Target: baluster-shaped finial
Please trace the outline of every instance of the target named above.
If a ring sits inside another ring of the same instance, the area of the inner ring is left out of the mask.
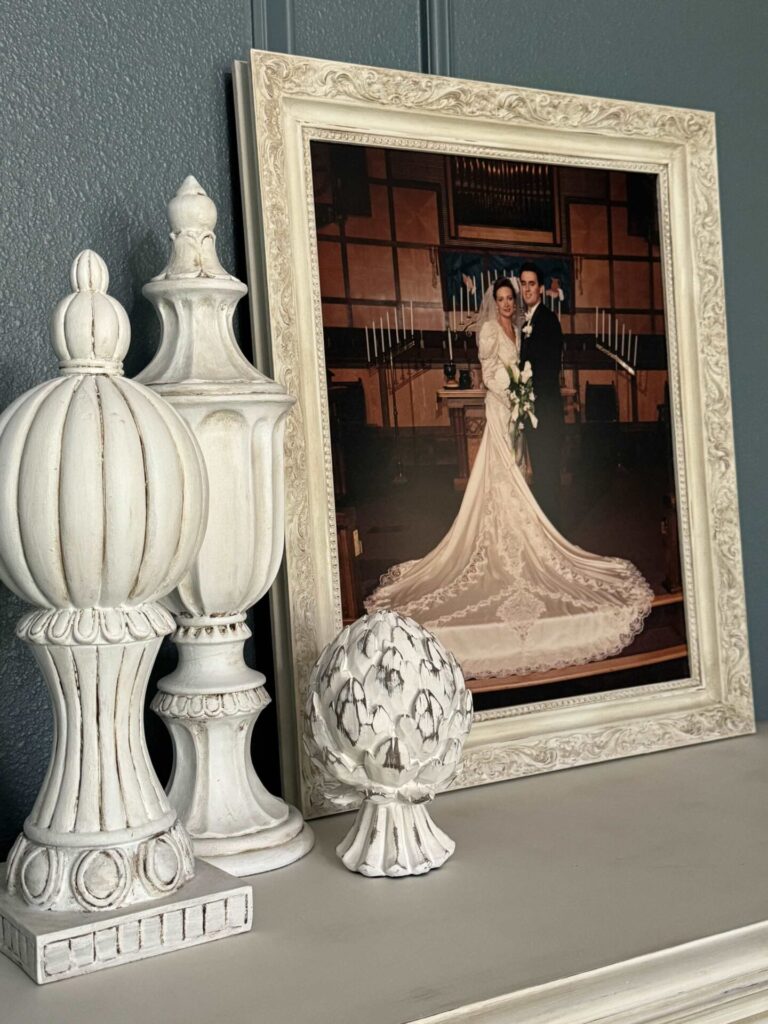
[[[216,208],[194,178],[188,177],[168,206],[173,252],[166,270],[144,287],[144,294],[157,307],[164,330],[156,357],[138,379],[156,389],[180,413],[197,437],[205,458],[211,489],[207,530],[201,551],[190,571],[165,602],[177,618],[178,670],[161,680],[153,707],[168,724],[175,745],[175,765],[169,796],[192,835],[196,854],[234,874],[246,875],[287,865],[308,852],[314,839],[298,811],[267,792],[255,773],[249,749],[254,720],[269,702],[264,675],[245,665],[242,646],[249,634],[245,613],[271,586],[279,566],[283,544],[283,438],[287,415],[294,401],[278,384],[261,373],[240,353],[232,328],[232,316],[247,287],[221,269],[215,251]]]

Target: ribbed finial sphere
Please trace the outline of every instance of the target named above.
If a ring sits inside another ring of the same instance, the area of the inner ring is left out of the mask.
[[[207,515],[207,482],[198,443],[174,409],[148,389],[119,375],[116,362],[125,354],[129,338],[128,319],[122,306],[104,292],[109,280],[106,265],[95,253],[83,252],[75,260],[71,276],[76,291],[60,303],[54,316],[53,345],[64,361],[62,376],[32,389],[10,406],[0,418],[0,579],[22,598],[45,609],[98,610],[85,616],[89,637],[116,631],[127,610],[156,601],[171,590],[188,569],[200,546]],[[61,627],[72,626],[72,616],[59,616]],[[104,609],[121,609],[121,615],[102,616]]]

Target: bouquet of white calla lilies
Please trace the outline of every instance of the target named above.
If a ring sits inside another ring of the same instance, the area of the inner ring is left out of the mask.
[[[533,372],[530,362],[526,361],[522,369],[515,364],[507,367],[510,380],[509,388],[512,430],[511,437],[513,449],[517,452],[521,434],[528,423],[534,429],[538,426],[538,421],[534,411],[535,405],[535,394],[533,390]]]

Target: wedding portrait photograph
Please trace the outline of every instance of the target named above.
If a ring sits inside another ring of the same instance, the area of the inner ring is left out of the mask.
[[[311,152],[342,611],[345,623],[376,609],[393,608],[434,632],[461,663],[478,711],[679,679],[688,674],[685,596],[682,583],[656,175],[314,141]]]
[[[268,303],[251,300],[257,362],[297,399],[286,426],[286,561],[271,592],[283,773],[288,791],[310,817],[334,813],[334,793],[307,751],[312,719],[309,681],[318,656],[341,630],[378,611],[393,611],[433,634],[460,666],[474,702],[474,719],[453,788],[470,787],[722,738],[753,730],[733,452],[713,114],[708,113],[255,52],[236,89],[241,120],[253,143],[241,153],[249,264],[268,284]]]

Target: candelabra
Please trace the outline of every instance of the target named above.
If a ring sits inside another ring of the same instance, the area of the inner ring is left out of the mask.
[[[250,739],[258,715],[269,702],[263,674],[245,665],[242,643],[251,635],[245,623],[246,609],[264,595],[274,580],[283,549],[283,438],[285,417],[294,401],[280,386],[259,372],[240,354],[232,329],[233,310],[248,288],[221,267],[215,249],[216,207],[193,177],[188,177],[168,206],[173,251],[166,269],[143,288],[157,309],[164,329],[156,358],[139,377],[178,410],[199,442],[209,474],[210,502],[206,534],[197,560],[166,603],[175,616],[178,669],[161,681],[152,708],[165,720],[174,742],[174,766],[168,793],[192,837],[195,854],[232,874],[247,875],[283,866],[308,853],[314,838],[298,811],[269,793],[258,779],[250,757]]]
[[[207,502],[205,473],[200,450],[180,417],[151,391],[121,376],[131,332],[125,310],[107,294],[108,270],[96,253],[85,251],[74,260],[71,276],[73,292],[57,306],[52,323],[52,340],[62,375],[21,396],[0,418],[0,578],[20,597],[39,607],[21,618],[16,634],[29,644],[49,687],[55,722],[53,751],[46,779],[8,859],[6,891],[0,893],[0,948],[41,983],[219,937],[250,926],[250,891],[212,878],[180,899],[173,894],[194,876],[190,841],[151,767],[143,732],[143,700],[147,679],[162,637],[173,630],[173,619],[158,602],[188,570],[202,542]],[[224,918],[217,929],[204,912],[213,888]]]
[[[621,323],[621,334],[619,330],[619,318],[608,313],[606,318],[606,310],[599,311],[596,306],[595,313],[595,348],[611,359],[614,363],[617,371],[622,370],[632,377],[636,377],[638,362],[638,335],[626,330],[626,324]]]

